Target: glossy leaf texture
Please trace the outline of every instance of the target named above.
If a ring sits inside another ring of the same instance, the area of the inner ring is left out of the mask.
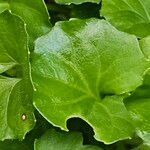
[[[134,34],[138,37],[144,37],[148,35],[150,35],[150,0],[103,0],[102,2],[102,6],[101,15],[103,16],[109,21],[116,27],[120,30],[133,34]]]
[[[32,129],[34,125],[34,117],[33,113],[32,100],[33,88],[31,83],[30,74],[30,69],[27,42],[28,41],[24,23],[21,19],[13,15],[7,11],[0,14],[0,75],[0,113],[0,140],[17,138],[22,139],[26,133]]]
[[[26,0],[0,0],[0,12],[1,12],[7,9],[11,11],[13,13],[17,15],[22,18],[25,23],[26,23],[27,27],[27,31],[29,35],[30,39],[30,48],[33,49],[33,43],[37,38],[50,31],[51,23],[50,25],[49,18],[50,18],[48,14],[47,9],[43,0],[34,0],[30,1]]]
[[[69,118],[78,117],[89,123],[94,129],[96,139],[108,144],[123,139],[130,138],[134,130],[128,113],[123,103],[122,97],[118,95],[130,92],[142,84],[142,77],[145,71],[149,68],[150,64],[149,60],[146,59],[141,50],[138,42],[135,36],[124,33],[117,30],[106,21],[105,20],[93,19],[81,20],[77,19],[73,19],[69,21],[57,23],[51,32],[37,40],[35,46],[35,52],[32,56],[32,75],[36,91],[34,94],[34,105],[45,118],[54,125],[58,126],[67,131],[66,122]]]
[[[35,141],[35,145],[34,149],[37,150],[49,150],[47,149],[56,150],[60,150],[58,149],[65,150],[71,150],[69,149],[78,150],[102,150],[102,149],[96,146],[88,145],[83,145],[82,142],[83,142],[82,139],[82,135],[80,133],[74,132],[67,133],[65,132],[55,131],[54,129],[50,129],[52,130],[49,130],[39,139]]]
[[[81,4],[86,2],[97,3],[97,4],[101,2],[101,0],[54,0],[57,2],[55,3],[64,4],[68,4],[66,5],[75,4]]]

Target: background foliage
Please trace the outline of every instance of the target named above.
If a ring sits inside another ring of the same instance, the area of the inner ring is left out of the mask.
[[[150,150],[150,74],[149,70],[150,66],[150,0],[58,0],[54,1],[50,0],[0,0],[0,104],[0,150],[60,150],[146,150]]]

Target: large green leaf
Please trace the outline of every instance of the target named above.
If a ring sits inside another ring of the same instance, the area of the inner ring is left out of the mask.
[[[27,42],[27,35],[23,21],[17,17],[12,15],[8,12],[4,12],[0,14],[0,73],[4,73],[0,77],[0,133],[0,140],[13,138],[17,138],[21,139],[24,137],[25,133],[32,129],[34,124],[34,120],[32,104],[31,99],[32,101],[32,86],[30,78],[30,70],[28,53]],[[12,77],[4,77],[5,74]]]
[[[100,148],[95,146],[89,145],[83,145],[82,142],[82,137],[80,133],[74,132],[67,133],[53,130],[51,130],[53,129],[49,130],[39,139],[35,141],[35,150],[61,150],[59,149],[64,150],[72,150],[70,149],[77,150],[103,150]]]
[[[122,139],[128,138],[132,135],[133,129],[130,118],[122,101],[122,97],[115,95],[123,94],[131,91],[142,84],[142,76],[145,70],[149,67],[150,63],[144,56],[140,49],[138,42],[135,36],[124,33],[117,30],[107,22],[103,20],[96,19],[82,20],[74,19],[67,22],[61,22],[57,23],[50,33],[38,39],[35,45],[35,52],[32,59],[32,74],[36,91],[34,95],[34,105],[45,118],[52,123],[66,130],[66,120],[72,117],[80,117],[89,123],[93,128],[95,132],[95,138],[108,144]]]
[[[33,1],[27,0],[0,0],[0,12],[1,12],[7,9],[11,10],[11,12],[21,17],[25,22],[27,26],[27,30],[30,38],[30,47],[33,48],[33,44],[34,40],[46,33],[50,30],[50,25],[51,27],[49,20],[49,16],[47,11],[43,0],[31,0]]]
[[[116,27],[121,30],[129,33],[137,35],[139,37],[144,37],[148,35],[150,35],[150,0],[103,0],[102,3],[102,8],[101,15],[102,15],[108,20]]]

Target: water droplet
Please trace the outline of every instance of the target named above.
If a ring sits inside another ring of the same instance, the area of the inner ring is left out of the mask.
[[[35,93],[37,90],[35,87],[34,89]]]
[[[27,118],[27,115],[26,114],[22,114],[21,118],[24,122]]]

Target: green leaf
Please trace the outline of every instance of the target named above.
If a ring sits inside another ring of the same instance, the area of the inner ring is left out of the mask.
[[[47,122],[37,111],[35,111],[35,115],[37,122],[36,120],[36,125],[35,125],[33,130],[32,130],[26,135],[24,140],[21,141],[17,140],[10,140],[0,141],[0,150],[34,150],[34,143],[35,139],[40,138],[47,130],[52,128],[52,125]]]
[[[57,23],[50,33],[38,39],[35,45],[35,52],[32,59],[32,75],[35,87],[37,91],[34,94],[34,105],[47,120],[55,125],[67,131],[66,124],[67,119],[74,117],[78,117],[81,118],[87,122],[93,127],[95,134],[95,138],[108,144],[119,140],[128,138],[132,135],[133,129],[128,113],[122,101],[122,97],[114,95],[124,94],[133,90],[137,87],[142,84],[142,76],[145,71],[149,67],[150,63],[144,56],[140,49],[138,42],[135,36],[124,33],[117,30],[106,21],[97,19],[92,19],[84,20],[74,19],[67,22],[61,22]]]
[[[102,150],[101,148],[91,145],[83,145],[82,142],[82,137],[80,133],[74,132],[67,133],[65,132],[60,132],[59,130],[59,132],[52,129],[50,130],[49,130],[39,139],[35,141],[35,150],[49,150],[47,149],[56,150],[60,150],[58,149],[65,150],[71,150],[69,149],[78,150]]]
[[[45,5],[43,0],[34,0],[30,1],[26,0],[0,0],[0,12],[7,9],[11,10],[11,12],[21,17],[25,22],[27,26],[27,30],[30,38],[30,48],[33,49],[33,43],[37,38],[50,31],[50,27],[51,27],[49,20],[49,16]]]
[[[137,89],[136,90],[132,95],[125,100],[125,103],[128,110],[129,110],[134,121],[134,123],[137,129],[141,131],[145,131],[150,133],[150,108],[149,110],[150,106],[150,74],[148,70],[148,74],[145,77],[145,79],[142,86]],[[150,36],[149,36],[145,38],[144,37],[141,41],[140,39],[140,46],[143,52],[148,59],[150,59]]]
[[[31,101],[32,99],[33,90],[30,77],[30,69],[28,52],[27,43],[27,35],[23,21],[19,18],[13,15],[8,12],[4,12],[0,14],[0,73],[4,73],[0,77],[0,133],[0,140],[16,138],[22,139],[24,137],[25,133],[29,131],[33,128],[34,124],[34,119],[32,103]]]
[[[139,130],[141,131],[145,131],[150,132],[150,119],[149,114],[150,116],[150,109],[149,111],[150,105],[150,99],[149,95],[150,89],[150,85],[149,87],[145,85],[143,85],[143,86],[136,90],[134,94],[130,97],[127,99],[126,99],[125,103],[128,110],[131,114],[132,118],[133,118],[135,127]]]
[[[148,35],[150,35],[150,0],[103,0],[102,5],[101,15],[102,15],[108,20],[116,27],[120,30],[133,34],[134,34],[139,37],[144,37]]]
[[[100,3],[101,0],[55,0],[56,2],[57,3],[70,5],[71,3],[76,4],[81,4],[86,2],[97,3],[97,4]]]

